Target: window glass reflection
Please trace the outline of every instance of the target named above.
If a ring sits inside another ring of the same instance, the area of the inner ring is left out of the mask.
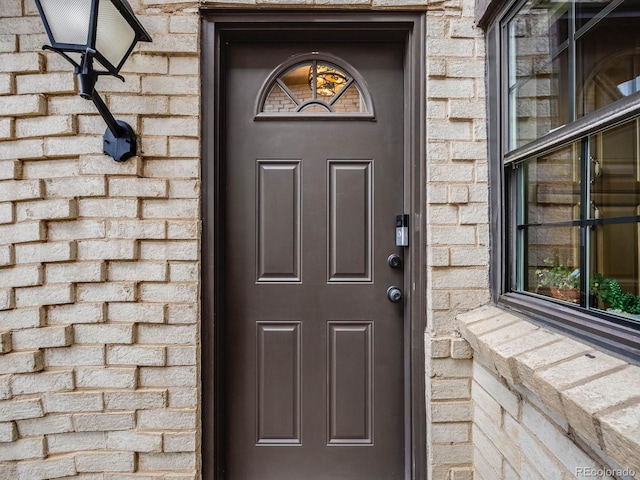
[[[604,16],[598,16],[602,11],[589,10],[584,4],[579,4],[584,12],[580,19],[586,26],[577,32],[576,53],[577,81],[582,87],[577,90],[577,117],[586,115],[634,93],[640,91],[640,0],[625,2]]]

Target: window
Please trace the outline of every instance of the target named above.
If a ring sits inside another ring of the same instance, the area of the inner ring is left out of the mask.
[[[373,106],[363,80],[356,71],[342,60],[332,55],[315,52],[296,55],[275,69],[266,82],[257,102],[257,118],[279,118],[291,116],[302,117],[307,113],[311,119],[329,115],[333,119],[341,117],[356,117],[373,118]]]
[[[640,340],[640,27],[640,0],[575,1],[527,0],[502,11],[488,30],[490,113],[490,151],[493,181],[500,198],[493,198],[494,216],[500,219],[494,238],[508,238],[507,244],[494,247],[494,252],[503,262],[494,281],[504,302],[516,302],[533,312],[556,313],[558,321],[590,335],[608,336],[604,343],[612,343],[609,325],[616,325],[618,340],[637,334]],[[640,354],[640,342],[625,340],[624,350]]]

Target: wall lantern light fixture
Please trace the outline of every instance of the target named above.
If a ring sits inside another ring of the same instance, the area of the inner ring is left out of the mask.
[[[43,46],[43,49],[53,50],[61,55],[73,65],[78,80],[81,97],[92,101],[107,124],[107,129],[104,135],[104,152],[117,161],[124,161],[136,154],[136,137],[132,127],[125,122],[114,118],[95,88],[98,77],[104,75],[112,75],[124,81],[119,72],[138,41],[152,42],[151,38],[136,17],[126,0],[35,0],[39,12],[51,44]]]

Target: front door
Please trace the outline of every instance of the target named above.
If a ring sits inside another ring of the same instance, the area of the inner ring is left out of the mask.
[[[403,43],[277,43],[233,41],[224,46],[222,179],[224,214],[222,291],[224,295],[222,346],[224,350],[223,411],[224,478],[230,480],[391,480],[405,477],[404,336],[405,248],[396,245],[396,216],[404,212],[404,104]]]

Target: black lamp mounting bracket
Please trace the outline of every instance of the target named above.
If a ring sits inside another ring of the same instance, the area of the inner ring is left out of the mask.
[[[107,125],[104,137],[103,149],[104,153],[112,157],[115,161],[122,162],[136,155],[137,142],[135,133],[130,125],[123,121],[115,119],[98,93],[94,88],[99,76],[107,75],[116,77],[124,82],[125,78],[118,74],[105,71],[96,71],[93,66],[95,50],[88,48],[81,55],[80,64],[63,51],[45,44],[42,49],[55,51],[72,64],[78,80],[80,96],[85,99],[92,100]]]

